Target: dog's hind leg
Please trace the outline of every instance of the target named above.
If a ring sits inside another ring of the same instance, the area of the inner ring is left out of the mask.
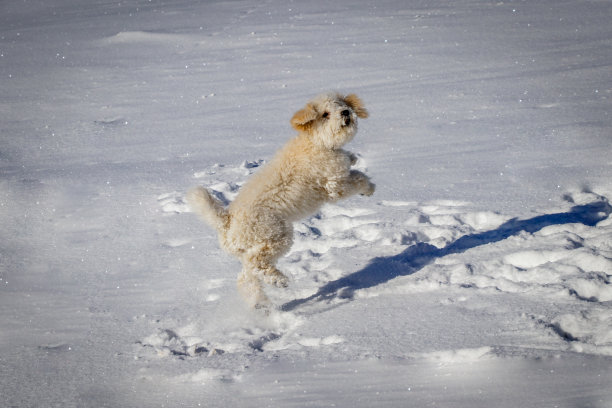
[[[243,264],[249,264],[258,272],[260,277],[264,283],[281,288],[288,286],[288,278],[275,266],[278,259],[289,251],[293,242],[293,228],[292,223],[278,217],[268,219],[260,224],[258,234],[260,241],[252,246],[244,255],[243,260]]]
[[[248,265],[260,276],[264,283],[282,288],[288,286],[288,279],[275,265],[276,260],[283,254],[273,250],[269,245],[263,245],[255,249],[251,250],[249,255],[245,260]]]
[[[292,240],[292,236],[287,237],[287,238],[260,245],[251,249],[245,259],[246,263],[259,273],[264,283],[278,287],[283,288],[288,286],[288,279],[275,265],[278,258],[287,252],[291,246]]]

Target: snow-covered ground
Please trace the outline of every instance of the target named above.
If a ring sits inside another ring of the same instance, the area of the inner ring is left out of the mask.
[[[581,1],[390,0],[376,1],[139,1],[0,1],[0,399],[6,407],[266,407],[336,406],[549,407],[612,407],[612,92],[612,2],[603,0]],[[288,120],[311,96],[332,89],[359,94],[372,114],[348,148],[360,154],[359,165],[378,186],[373,198],[356,197],[327,207],[296,226],[295,246],[279,265],[291,278],[290,288],[268,290],[276,308],[269,316],[247,309],[234,287],[240,263],[219,250],[214,233],[186,209],[184,192],[202,183],[231,201],[241,184],[293,134]]]

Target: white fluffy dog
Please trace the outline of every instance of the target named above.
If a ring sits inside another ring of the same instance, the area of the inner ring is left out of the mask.
[[[364,173],[351,169],[357,160],[356,156],[340,147],[353,139],[357,131],[357,118],[368,118],[368,113],[359,97],[354,94],[343,96],[337,93],[329,93],[318,96],[309,102],[291,118],[291,124],[300,133],[279,150],[273,159],[254,174],[241,188],[237,197],[227,208],[203,187],[196,187],[186,195],[191,209],[217,230],[221,247],[241,260],[243,268],[238,278],[238,286],[242,294],[253,307],[263,307],[269,304],[260,281],[283,288],[287,286],[287,277],[274,266],[278,259],[289,251],[293,240],[293,222],[315,212],[326,202],[332,202],[355,194],[372,195],[376,187]]]

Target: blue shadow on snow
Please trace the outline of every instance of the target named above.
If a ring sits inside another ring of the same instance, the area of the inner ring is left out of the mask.
[[[589,226],[594,226],[600,221],[608,217],[612,210],[612,206],[606,201],[602,200],[584,205],[578,205],[571,208],[569,212],[542,215],[526,220],[511,219],[494,230],[463,236],[443,248],[438,248],[428,243],[419,243],[409,247],[398,255],[373,258],[366,267],[349,275],[327,283],[314,294],[308,297],[288,302],[281,306],[281,310],[290,311],[310,301],[329,301],[336,298],[343,299],[351,299],[356,290],[374,287],[387,282],[397,277],[410,275],[418,271],[435,260],[451,254],[457,254],[476,247],[500,241],[523,232],[534,233],[548,226],[575,223],[579,223]]]

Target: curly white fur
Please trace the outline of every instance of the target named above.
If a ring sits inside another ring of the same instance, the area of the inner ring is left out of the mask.
[[[265,306],[268,301],[260,281],[280,287],[287,287],[287,277],[276,268],[276,261],[290,249],[293,239],[293,222],[315,212],[324,202],[332,202],[355,194],[372,195],[376,187],[366,175],[350,167],[355,164],[356,156],[340,147],[352,140],[357,130],[357,118],[368,118],[368,113],[360,99],[354,94],[343,96],[337,93],[327,93],[314,98],[305,107],[294,114],[290,124],[300,133],[277,152],[272,160],[253,175],[241,189],[235,200],[226,208],[203,187],[196,187],[187,194],[187,201],[193,210],[218,231],[220,246],[241,260],[243,269],[238,279],[239,289],[253,307]]]

